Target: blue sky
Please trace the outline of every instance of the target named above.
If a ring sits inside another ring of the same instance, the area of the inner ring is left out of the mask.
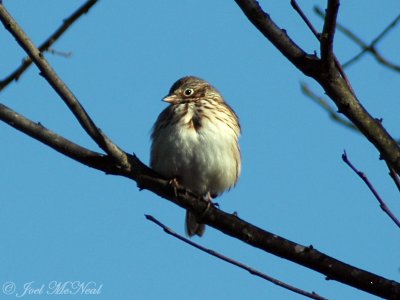
[[[399,230],[380,209],[376,201],[361,181],[340,159],[344,148],[353,163],[367,175],[395,213],[400,216],[399,196],[376,149],[364,138],[331,121],[325,112],[300,93],[299,82],[305,82],[317,93],[323,95],[321,88],[294,68],[247,20],[234,1],[144,1],[101,1],[52,47],[58,51],[73,52],[70,58],[46,54],[53,67],[78,98],[100,128],[127,152],[134,152],[145,162],[149,161],[150,130],[156,118],[166,104],[160,101],[175,80],[184,75],[203,77],[217,87],[240,117],[243,133],[240,141],[243,158],[243,172],[237,187],[217,200],[226,212],[236,211],[244,219],[269,231],[304,245],[312,245],[319,250],[345,262],[394,280],[400,281],[400,247]],[[65,299],[305,299],[196,250],[169,236],[143,217],[149,213],[182,234],[185,211],[147,191],[138,191],[135,183],[126,179],[106,175],[76,163],[0,122],[0,180],[2,190],[0,200],[0,284],[13,281],[20,293],[28,281],[36,288],[54,282],[77,281],[102,285],[101,293],[95,296],[69,295]],[[286,282],[309,291],[315,291],[330,299],[377,299],[372,296],[332,281],[325,281],[323,275],[250,247],[208,227],[205,236],[195,241]],[[0,94],[0,102],[72,140],[93,150],[98,150],[56,94],[33,67]],[[400,137],[398,123],[400,75],[381,67],[368,55],[347,71],[359,99],[374,117],[383,118],[383,123],[393,136]],[[5,5],[37,45],[84,1],[20,1],[5,1]],[[398,14],[398,1],[377,2],[368,0],[360,8],[359,1],[343,1],[338,18],[368,43]],[[290,6],[289,1],[260,1],[270,15],[306,52],[318,51],[318,43]],[[15,69],[24,55],[9,33],[0,29],[2,52],[0,62],[2,78]],[[385,56],[398,62],[398,45],[400,28],[396,28],[378,46]],[[338,32],[334,48],[340,61],[345,61],[357,53],[359,48]],[[317,28],[321,28],[323,22],[312,13],[312,1],[298,1]],[[0,298],[12,299],[17,296],[6,296],[0,292]],[[316,1],[322,8],[326,1]],[[40,299],[42,295],[28,297]]]

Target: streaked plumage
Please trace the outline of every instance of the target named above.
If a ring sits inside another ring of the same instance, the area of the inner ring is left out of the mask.
[[[167,178],[174,178],[181,184],[195,193],[208,197],[216,197],[236,184],[241,170],[241,160],[238,140],[240,133],[240,127],[238,117],[224,100],[217,90],[204,80],[191,76],[180,78],[174,83],[164,100],[170,104],[159,116],[153,127],[152,134],[151,160],[150,164],[153,169]],[[186,231],[189,236],[196,234],[201,236],[204,231],[204,224],[197,224],[195,217],[187,211],[186,224]]]

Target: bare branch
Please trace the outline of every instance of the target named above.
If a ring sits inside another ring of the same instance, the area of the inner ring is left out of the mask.
[[[392,220],[400,229],[400,222],[387,206],[385,202],[381,197],[369,180],[365,174],[357,169],[349,160],[345,151],[342,155],[342,160],[360,177],[364,182],[378,201],[380,205],[380,207]]]
[[[310,89],[305,83],[300,83],[301,89],[302,92],[316,103],[326,111],[331,119],[350,129],[360,133],[360,132],[356,126],[352,123],[345,119],[341,117],[340,116],[335,109],[328,104],[323,98],[317,95],[312,91]]]
[[[280,52],[300,70],[306,75],[315,79],[324,89],[327,94],[336,104],[339,112],[344,114],[380,152],[381,158],[385,159],[400,175],[400,148],[396,141],[389,134],[379,121],[374,118],[368,113],[355,96],[351,88],[341,74],[340,68],[334,69],[326,72],[320,60],[314,55],[310,55],[306,53],[296,44],[289,38],[285,30],[279,28],[271,19],[269,15],[264,12],[257,1],[253,0],[235,0],[249,20]]]
[[[330,118],[334,121],[335,121],[348,128],[355,131],[360,134],[361,134],[360,130],[352,123],[345,119],[341,117],[338,113],[333,107],[329,105],[325,99],[318,95],[314,92],[304,83],[300,83],[301,91],[308,97],[321,107],[328,113]],[[395,174],[396,174],[394,169],[390,167],[391,171]],[[395,141],[399,144],[400,144],[400,140],[398,139]]]
[[[373,294],[385,297],[400,297],[400,283],[395,282],[349,265],[326,255],[313,248],[300,245],[261,229],[231,214],[226,213],[213,206],[188,190],[170,185],[168,180],[163,178],[145,165],[135,156],[126,154],[131,165],[129,170],[121,168],[110,157],[88,150],[73,143],[52,132],[41,125],[33,122],[0,104],[0,119],[9,125],[23,132],[63,154],[86,165],[110,174],[127,177],[137,182],[139,188],[149,190],[183,208],[188,209],[198,216],[203,216],[201,222],[257,248],[294,262],[326,275],[330,279],[336,280]]]
[[[85,165],[105,172],[114,174],[116,171],[113,161],[107,156],[87,149],[76,144],[46,128],[41,123],[35,123],[21,115],[4,105],[0,103],[0,119],[9,125],[24,133],[56,150],[56,151]]]
[[[358,133],[360,133],[357,127],[354,126],[354,124],[343,118],[339,116],[335,109],[328,104],[326,100],[316,94],[304,83],[300,83],[301,89],[303,93],[326,111],[331,119],[336,122]],[[393,180],[399,192],[400,190],[400,180],[399,176],[391,166],[387,164],[389,171],[390,176]]]
[[[389,31],[395,27],[400,20],[400,13],[385,29],[371,42],[370,47],[374,47]]]
[[[333,68],[335,62],[333,50],[333,45],[334,37],[336,26],[336,21],[339,8],[339,0],[328,0],[327,14],[326,15],[322,35],[320,36],[321,46],[321,56],[322,62],[327,66],[328,70]]]
[[[343,67],[348,67],[359,59],[366,53],[371,53],[376,60],[381,64],[397,72],[400,72],[400,65],[395,64],[391,62],[382,56],[375,47],[380,40],[392,29],[395,27],[400,20],[400,15],[398,15],[369,45],[360,38],[349,29],[342,25],[338,23],[336,28],[340,31],[354,42],[363,49],[360,52],[343,64]],[[323,18],[325,17],[324,12],[318,7],[314,7],[314,10],[317,15]]]
[[[96,126],[77,99],[52,68],[39,50],[35,46],[16,22],[6,10],[4,6],[0,4],[0,18],[6,28],[14,37],[19,44],[27,53],[40,70],[42,75],[59,95],[75,116],[83,128],[98,145],[102,149],[108,154],[123,168],[129,168],[130,166],[128,159],[124,152],[120,149],[105,135]]]
[[[398,175],[394,170],[388,163],[387,165],[389,170],[389,174],[390,176],[393,180],[399,192],[400,192],[400,179]]]
[[[314,292],[308,292],[295,287],[274,278],[256,270],[240,262],[228,257],[208,248],[202,246],[180,235],[162,223],[151,215],[145,215],[146,219],[156,224],[162,228],[166,233],[206,253],[247,271],[251,274],[273,283],[279,286],[289,290],[295,293],[299,294],[312,299],[323,300],[327,298],[325,298],[319,295]]]
[[[295,0],[291,0],[291,4],[292,6],[309,28],[317,39],[321,44],[321,53],[322,51],[321,34],[317,31]],[[340,74],[345,81],[347,85],[351,92],[355,95],[355,93],[347,76],[344,70],[336,56],[334,55],[333,50],[333,34],[332,36],[332,56],[336,67],[337,67]],[[325,69],[327,69],[329,74],[329,70],[332,66],[325,59]],[[326,19],[325,24],[333,22],[331,20],[327,21]],[[339,7],[338,5],[337,10]],[[335,19],[336,21],[336,16]]]
[[[29,54],[42,73],[72,111],[82,126],[107,154],[106,167],[94,164],[96,168],[101,169],[110,174],[123,176],[135,180],[141,189],[147,189],[179,206],[191,211],[197,216],[203,216],[200,221],[248,244],[278,256],[292,261],[326,275],[328,279],[332,279],[382,297],[395,298],[400,296],[400,284],[341,262],[318,251],[311,246],[307,247],[295,243],[273,234],[242,220],[235,215],[228,214],[209,204],[200,197],[181,187],[171,186],[168,180],[161,177],[145,165],[135,156],[129,155],[110,142],[100,131],[71,92],[55,74],[47,62],[9,15],[0,2],[0,18],[4,25],[16,38],[19,43]],[[62,144],[54,144],[48,140],[55,137],[43,130],[43,126],[24,126],[20,124],[27,120],[10,113],[6,122],[10,125],[25,132],[30,131],[30,135],[70,157],[75,159],[77,155],[71,151],[74,147],[68,147],[62,148]],[[309,68],[304,65],[305,70],[311,72],[315,76],[319,74],[316,70],[320,63],[314,56],[301,56],[302,50],[292,45],[286,34],[277,44],[284,50],[287,45],[291,50],[285,51],[299,66],[310,61]],[[335,94],[335,84],[342,83],[335,77],[329,76],[329,81],[333,86],[327,86],[328,93]],[[273,36],[281,31],[273,28],[269,33]],[[122,165],[119,155],[126,160],[126,165]],[[84,148],[78,150],[85,152]],[[9,112],[5,107],[4,112]],[[94,154],[88,153],[89,156]]]
[[[400,72],[400,65],[397,65],[391,62],[382,56],[377,50],[375,46],[377,45],[377,44],[389,31],[395,27],[400,20],[400,13],[369,45],[364,44],[366,43],[358,44],[362,47],[362,51],[349,60],[345,65],[347,66],[358,60],[363,55],[368,52],[372,54],[375,57],[378,62],[387,67],[395,71]],[[354,33],[353,35],[349,35],[349,37],[355,36]],[[356,42],[358,40],[353,40]],[[358,39],[359,42],[361,40],[359,39]],[[349,32],[349,30],[346,31]]]
[[[89,0],[79,8],[71,15],[68,18],[64,19],[63,23],[49,38],[40,45],[38,49],[42,52],[48,51],[53,44],[68,30],[71,25],[83,15],[87,13],[98,0]],[[17,81],[20,77],[29,67],[33,63],[29,56],[26,56],[23,60],[22,64],[7,77],[0,81],[0,92],[13,81]]]
[[[304,13],[300,7],[295,0],[291,0],[291,4],[294,9],[299,15],[308,27],[312,32],[317,39],[319,42],[320,40],[320,34],[315,28],[311,22]]]

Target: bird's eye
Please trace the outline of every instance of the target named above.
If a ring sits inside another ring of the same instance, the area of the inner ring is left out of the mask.
[[[194,92],[194,90],[190,88],[184,90],[184,95],[187,96],[191,96]]]

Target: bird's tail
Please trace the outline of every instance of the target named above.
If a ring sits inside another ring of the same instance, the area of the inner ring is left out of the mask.
[[[197,235],[201,237],[204,234],[205,230],[205,224],[198,223],[197,220],[196,216],[187,210],[186,213],[185,225],[186,233],[189,237],[191,237],[195,235]]]

